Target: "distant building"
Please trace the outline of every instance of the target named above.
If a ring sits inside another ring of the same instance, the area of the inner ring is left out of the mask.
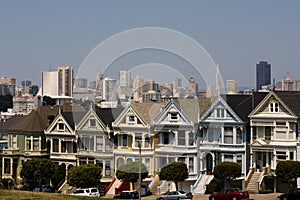
[[[131,87],[131,73],[130,71],[122,70],[119,72],[119,76],[120,84],[118,84],[122,87]]]
[[[87,79],[85,78],[75,77],[74,80],[74,88],[87,88]]]
[[[286,77],[281,81],[276,83],[276,90],[287,91],[300,91],[300,80],[294,80],[292,77],[288,76]]]
[[[261,87],[265,85],[270,85],[271,83],[271,64],[267,64],[269,63],[265,61],[261,61],[257,64],[256,65],[256,89],[257,91],[263,88]]]
[[[29,80],[24,80],[21,82],[21,86],[24,87],[32,85],[32,82]]]
[[[71,66],[58,66],[58,77],[59,95],[62,96],[67,96],[72,97],[73,95],[73,70]]]
[[[1,77],[0,80],[0,95],[9,95],[14,96],[15,94],[16,83],[16,79],[14,78]]]
[[[196,82],[194,77],[190,77],[188,81],[189,82],[188,85],[188,90],[190,94],[188,95],[195,95],[193,96],[197,95],[198,91],[198,84]]]
[[[103,94],[103,73],[101,72],[99,72],[96,77],[95,87],[93,84],[90,84],[90,88],[95,88],[96,90],[96,92],[98,96],[102,96]]]
[[[39,98],[32,96],[14,96],[13,99],[13,109],[14,113],[18,114],[22,114],[26,115],[30,113],[31,111],[36,109],[39,105],[40,104],[39,99]]]
[[[116,99],[116,80],[109,77],[107,77],[103,79],[103,97],[102,95],[103,100],[108,101],[115,101]]]
[[[238,82],[235,80],[227,80],[226,83],[226,88],[227,94],[237,94],[238,92]]]

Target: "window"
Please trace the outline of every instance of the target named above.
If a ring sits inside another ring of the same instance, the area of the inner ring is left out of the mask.
[[[135,133],[135,147],[139,147],[140,144],[142,147],[142,133]]]
[[[216,129],[213,128],[209,128],[211,129],[207,129],[208,138],[208,142],[214,142],[214,130]]]
[[[231,127],[224,127],[224,143],[229,144],[233,144],[233,128]]]
[[[105,176],[110,176],[111,174],[111,164],[109,160],[106,160],[105,163]]]
[[[289,160],[294,160],[294,152],[290,152],[289,155],[290,153]]]
[[[280,151],[276,151],[278,161],[279,160],[286,160],[287,157],[286,152],[281,151],[283,152]]]
[[[122,139],[122,146],[124,147],[128,147],[128,135],[127,134],[123,134],[121,135]]]
[[[92,136],[86,135],[82,135],[81,138],[82,143],[83,147],[83,149],[88,150],[94,150],[94,137]]]
[[[61,141],[61,151],[62,153],[66,153],[67,151],[66,145],[66,141]]]
[[[53,139],[53,152],[59,152],[59,140],[57,139]]]
[[[8,158],[4,158],[4,173],[6,174],[10,174],[11,170],[10,163],[10,159]]]
[[[277,102],[270,102],[269,107],[269,111],[275,113],[275,112],[279,112],[279,103]]]
[[[117,161],[117,169],[122,165],[124,164],[124,159],[122,158],[118,158]]]
[[[17,135],[12,135],[12,148],[16,149],[17,147]]]
[[[150,172],[150,165],[151,167],[150,162],[150,158],[145,158],[145,165],[147,169],[148,172]]]
[[[189,159],[189,172],[192,173],[194,172],[194,159],[195,158],[191,157]]]
[[[185,145],[185,131],[178,131],[178,145]]]
[[[237,128],[236,131],[236,143],[238,144],[242,144],[242,132],[241,128]]]
[[[188,135],[188,145],[194,145],[194,136],[193,132],[189,132]]]
[[[128,123],[130,124],[134,124],[135,122],[135,116],[133,115],[128,115]]]
[[[161,143],[165,144],[169,144],[169,133],[168,132],[164,132],[163,135],[163,142]]]
[[[149,148],[151,145],[150,146],[151,142],[150,144],[150,138],[147,134],[145,137],[145,148]]]
[[[31,137],[27,137],[26,142],[26,150],[29,151],[31,150]]]
[[[236,162],[242,166],[242,155],[237,155],[236,158]]]
[[[216,115],[216,118],[225,118],[226,114],[226,113],[225,109],[221,108],[217,108],[215,111]]]
[[[105,142],[105,146],[106,150],[105,148],[106,151],[111,151],[113,147],[113,143],[108,139],[106,137]]]
[[[63,123],[58,123],[58,131],[64,131],[65,126],[64,125]]]
[[[96,125],[96,120],[95,119],[91,119],[89,120],[90,124],[90,127],[95,127]]]
[[[38,136],[34,136],[33,139],[33,149],[34,151],[38,151],[39,149],[39,137]]]
[[[171,122],[175,122],[178,121],[178,113],[174,112],[170,112],[169,115],[170,116],[170,120]]]
[[[224,161],[227,162],[233,162],[233,155],[224,155]]]
[[[103,136],[96,136],[96,151],[103,151]]]

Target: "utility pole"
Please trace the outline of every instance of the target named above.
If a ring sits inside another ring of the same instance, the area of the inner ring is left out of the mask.
[[[141,200],[141,142],[138,142],[139,152],[139,200]]]

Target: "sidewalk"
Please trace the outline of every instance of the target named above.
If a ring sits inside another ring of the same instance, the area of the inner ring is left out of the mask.
[[[278,198],[277,197],[281,194],[279,193],[272,193],[270,194],[250,194],[250,199],[259,200],[278,200]],[[193,200],[208,200],[209,195],[206,195],[194,194],[194,196]],[[157,195],[150,195],[152,196],[142,197],[142,200],[156,200]]]

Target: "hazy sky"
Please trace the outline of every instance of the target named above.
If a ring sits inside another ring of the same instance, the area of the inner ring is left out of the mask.
[[[228,0],[215,1],[211,0],[203,1],[124,1],[76,0],[28,0],[24,1],[18,0],[0,0],[0,76],[15,77],[19,81],[26,79],[32,80],[36,84],[40,84],[42,71],[55,70],[58,65],[72,65],[76,73],[89,52],[100,43],[111,36],[130,29],[144,27],[162,27],[178,31],[191,37],[204,47],[216,63],[219,63],[220,69],[223,79],[234,79],[238,81],[240,86],[255,86],[255,65],[262,59],[272,64],[272,78],[278,80],[289,74],[296,79],[300,79],[300,1],[294,0],[283,1],[269,0],[234,1]],[[136,64],[124,59],[124,63],[116,62],[129,68]],[[148,58],[145,61],[145,67],[152,60]],[[137,56],[141,60],[138,65],[143,66],[142,60]],[[152,79],[161,78],[158,75]]]

